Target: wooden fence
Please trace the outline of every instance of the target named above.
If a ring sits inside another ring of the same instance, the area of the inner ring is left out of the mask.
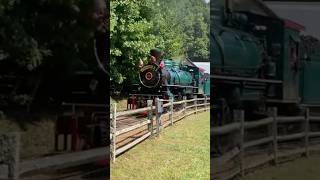
[[[210,109],[210,97],[199,98],[195,97],[194,99],[187,100],[186,97],[183,97],[184,100],[174,102],[173,99],[167,100],[156,98],[155,101],[155,107],[153,104],[153,100],[147,100],[147,107],[127,111],[117,112],[117,108],[116,104],[113,104],[110,116],[110,138],[111,142],[110,151],[110,156],[113,162],[115,162],[116,156],[131,148],[148,137],[152,137],[160,135],[161,130],[168,126],[169,126],[189,115],[202,111],[206,111]],[[118,136],[129,132],[144,126],[148,125],[148,132],[131,142],[117,149],[116,142]],[[139,123],[123,129],[117,130],[117,118],[124,116],[132,116],[136,114],[142,113],[147,111],[149,116]],[[166,115],[170,118],[165,122],[162,117]],[[178,111],[174,111],[174,107],[178,107],[181,109]],[[175,114],[181,115],[174,119]]]
[[[310,116],[309,109],[306,109],[304,116],[278,116],[277,112],[277,108],[269,108],[269,117],[260,120],[252,121],[244,121],[244,110],[234,110],[234,118],[235,122],[227,125],[211,128],[211,135],[216,136],[221,136],[233,133],[237,133],[239,139],[236,147],[219,157],[213,158],[211,162],[213,169],[213,177],[216,179],[231,179],[239,175],[243,176],[249,170],[269,162],[274,162],[274,166],[278,164],[279,159],[298,154],[303,154],[308,157],[312,146],[314,151],[320,148],[309,144],[310,138],[315,137],[320,137],[320,132],[311,131],[310,126],[311,123],[320,122],[320,117]],[[250,161],[246,161],[245,154],[248,148],[252,147],[256,147],[264,144],[269,146],[269,151],[271,151],[270,155],[257,157],[255,162],[252,157],[249,156]],[[292,134],[280,135],[278,134],[279,126],[285,124],[289,125],[291,123],[302,123],[302,132]],[[249,135],[248,130],[264,127],[262,126],[269,127],[268,136],[246,142],[245,139],[245,135]],[[286,150],[282,150],[278,147],[279,143],[287,142],[302,139],[302,147],[292,147]],[[222,170],[220,169],[231,161],[236,161],[236,170]]]

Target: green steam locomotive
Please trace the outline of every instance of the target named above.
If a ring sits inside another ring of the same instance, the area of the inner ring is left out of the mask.
[[[202,97],[206,96],[210,96],[210,79],[209,74],[204,72],[204,70],[196,66],[193,62],[189,60],[185,60],[184,63],[177,63],[175,60],[167,59],[163,60],[164,64],[164,68],[155,63],[151,63],[144,66],[140,69],[139,76],[139,84],[137,89],[129,96],[128,103],[129,104],[128,108],[133,109],[147,106],[147,100],[156,98],[157,97],[167,99],[172,97],[176,100],[182,100],[184,95],[188,98],[192,98],[195,96]]]

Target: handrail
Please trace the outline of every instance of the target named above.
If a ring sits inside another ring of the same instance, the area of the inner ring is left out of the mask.
[[[302,116],[278,116],[277,119],[278,119],[278,123],[288,123],[295,122],[299,122],[304,120],[304,117]]]
[[[223,135],[233,131],[239,130],[240,128],[240,123],[230,123],[232,124],[223,125],[225,126],[215,127],[211,128],[211,134],[214,135]]]
[[[122,116],[134,114],[140,113],[150,110],[148,111],[156,109],[155,108],[155,106],[152,106],[152,108],[148,107],[136,109],[132,110],[124,111],[117,112],[117,117]]]
[[[257,121],[247,122],[245,122],[245,128],[248,129],[254,128],[265,125],[270,124],[273,122],[273,118],[267,117],[269,118],[265,118]]]

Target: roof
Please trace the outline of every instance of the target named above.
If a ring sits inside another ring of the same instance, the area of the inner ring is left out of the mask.
[[[289,19],[299,23],[305,26],[306,28],[303,32],[304,34],[313,36],[319,39],[320,39],[320,25],[318,22],[318,17],[320,17],[320,3],[312,2],[287,2],[283,1],[279,2],[272,1],[268,1],[266,2],[265,2],[274,12],[278,14],[278,16],[284,19]]]
[[[205,70],[203,72],[210,74],[210,62],[194,62],[194,64],[201,70]]]
[[[184,64],[195,67],[197,67],[190,59],[186,58],[184,62]]]
[[[265,3],[260,0],[239,0],[237,1],[233,0],[229,0],[233,2],[233,9],[236,11],[242,11],[249,12],[255,14],[264,16],[279,19],[279,18],[276,13],[273,12]]]
[[[298,23],[288,19],[284,19],[284,26],[287,28],[289,28],[300,32],[305,30],[305,27],[302,25]]]

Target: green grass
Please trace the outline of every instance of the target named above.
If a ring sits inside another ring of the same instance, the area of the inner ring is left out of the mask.
[[[0,119],[0,133],[21,132],[21,146],[20,153],[21,159],[27,159],[31,158],[40,157],[44,155],[52,153],[54,149],[55,127],[54,122],[50,119],[43,119],[42,121],[30,123],[26,123],[25,128],[26,129],[22,129],[18,124],[13,121],[2,119]]]
[[[110,104],[117,103],[117,111],[123,111],[127,110],[127,98],[122,98],[124,97],[115,100],[114,98],[110,97]]]
[[[312,157],[308,158],[309,159],[304,158],[298,159],[294,161],[281,164],[280,165],[276,167],[274,166],[255,171],[255,172],[247,175],[243,178],[239,178],[239,180],[258,180],[256,179],[263,180],[287,180],[285,179],[292,180],[319,180],[320,178],[320,157]]]
[[[187,117],[174,125],[163,130],[158,138],[149,139],[141,143],[117,158],[115,163],[111,164],[111,180],[136,179],[145,179],[149,180],[158,179],[181,179],[185,180],[192,179],[210,179],[210,116],[209,112],[205,112]]]

